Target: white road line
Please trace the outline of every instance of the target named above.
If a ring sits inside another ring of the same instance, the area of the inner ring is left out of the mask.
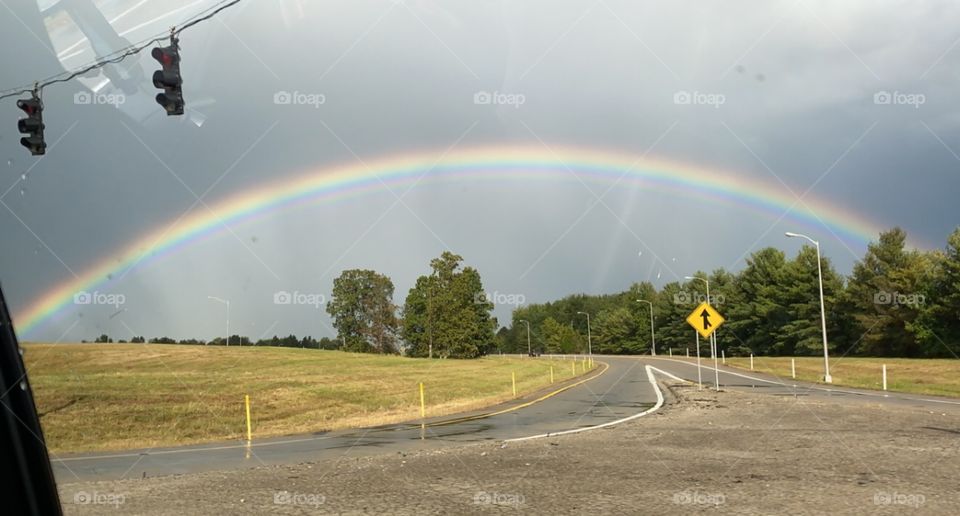
[[[816,390],[825,392],[846,394],[877,397],[907,401],[915,401],[956,405],[960,405],[960,401],[955,401],[936,399],[931,399],[900,395],[893,395],[890,393],[877,393],[865,391],[853,391],[809,385],[799,387],[795,384],[791,384],[754,377],[721,369],[716,369],[721,373],[761,382],[787,387],[800,388],[810,390]],[[698,367],[695,363],[666,358],[654,357],[642,357],[642,358],[668,361]],[[709,370],[714,370],[714,368],[704,365],[703,368]]]
[[[791,384],[759,378],[749,376],[721,369],[717,369],[718,372],[757,381],[767,383],[789,387]],[[696,363],[687,362],[674,359],[655,357],[642,357],[643,359],[660,360],[668,361],[692,366],[693,367],[697,367]],[[713,370],[715,369],[707,365],[702,365],[701,368],[708,370]],[[825,391],[829,389],[821,389]]]
[[[598,425],[556,432],[547,433],[518,438],[506,439],[505,442],[516,442],[549,437],[572,434],[603,428],[619,424],[639,418],[654,412],[661,408],[664,403],[664,398],[653,374],[654,371],[679,381],[689,382],[660,369],[647,364],[645,367],[649,381],[653,387],[657,397],[657,401],[654,406],[642,412],[623,418]]]
[[[665,371],[658,368],[653,368],[655,369],[662,374],[668,377],[677,381],[692,383],[690,380],[687,380],[676,376],[670,373]]]

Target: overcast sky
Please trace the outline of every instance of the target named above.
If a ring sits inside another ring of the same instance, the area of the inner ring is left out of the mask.
[[[451,249],[481,272],[487,292],[499,294],[498,319],[507,324],[512,301],[541,302],[574,293],[616,292],[645,279],[659,286],[699,270],[742,268],[744,255],[769,244],[794,255],[801,242],[782,237],[785,230],[803,231],[822,241],[823,252],[845,274],[865,249],[865,242],[821,225],[801,225],[811,200],[839,207],[881,227],[902,226],[919,247],[941,246],[960,219],[955,197],[960,188],[959,27],[957,2],[820,2],[450,1],[247,1],[181,34],[186,117],[166,117],[153,101],[152,72],[157,66],[147,52],[102,75],[50,86],[44,93],[48,156],[38,161],[19,146],[13,99],[0,102],[0,236],[0,279],[17,317],[49,291],[105,260],[126,261],[122,251],[146,234],[237,194],[328,167],[371,162],[413,152],[434,156],[509,143],[549,155],[573,146],[686,163],[703,169],[727,171],[746,184],[765,185],[798,201],[792,211],[756,211],[639,181],[595,180],[579,170],[556,166],[555,179],[460,180],[429,177],[409,190],[383,187],[337,203],[326,199],[233,224],[159,259],[145,259],[99,286],[103,293],[123,294],[123,306],[72,305],[25,337],[34,340],[78,340],[107,334],[212,338],[226,332],[226,308],[207,296],[231,300],[230,331],[256,338],[278,334],[334,336],[322,306],[274,304],[274,293],[285,291],[328,296],[333,278],[344,268],[373,268],[393,278],[398,304],[432,258]],[[0,2],[2,90],[91,61],[95,51],[66,13],[49,12],[45,22],[30,2]],[[166,29],[215,2],[111,0],[95,2],[122,38],[135,43]],[[279,92],[297,92],[325,100],[313,105],[277,105]],[[502,93],[490,104],[475,102],[480,92]]]

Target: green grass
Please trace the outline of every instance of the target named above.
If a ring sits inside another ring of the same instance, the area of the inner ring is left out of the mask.
[[[574,376],[570,362],[536,359],[491,357],[475,360],[433,360],[301,349],[137,344],[26,344],[24,357],[48,445],[53,452],[107,450],[172,445],[241,438],[245,436],[244,395],[250,394],[254,438],[401,422],[419,418],[419,382],[424,382],[428,418],[488,406],[513,398],[511,372],[516,374],[518,394],[534,391],[549,385],[551,363],[558,383]]]
[[[830,360],[830,370],[834,385],[871,389],[882,389],[882,365],[887,364],[888,390],[918,394],[960,397],[960,360],[952,359],[917,359],[844,357]],[[754,357],[754,371],[772,374],[782,378],[791,378],[791,357]],[[796,359],[797,380],[812,382],[822,382],[823,370],[823,357],[800,357]],[[726,359],[727,365],[749,370],[750,366],[750,359],[737,357]]]

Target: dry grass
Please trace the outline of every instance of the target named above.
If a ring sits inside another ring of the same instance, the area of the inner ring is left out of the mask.
[[[557,382],[573,377],[570,363],[540,359],[490,357],[477,360],[433,360],[285,348],[217,347],[145,344],[25,344],[26,363],[48,445],[53,452],[107,450],[173,445],[240,438],[245,434],[244,393],[251,397],[254,438],[384,424],[418,419],[419,415],[418,382],[424,382],[428,417],[481,408],[512,398],[511,371],[516,373],[518,393],[534,392],[550,383],[550,366],[554,363]]]
[[[844,357],[830,360],[830,368],[834,386],[838,385],[871,389],[882,389],[882,365],[887,364],[888,390],[908,393],[960,397],[960,360],[952,359],[917,359]],[[784,378],[791,378],[791,357],[754,357],[754,370]],[[822,382],[823,370],[823,357],[795,357],[797,379],[810,382]],[[727,358],[727,365],[749,370],[750,366],[750,358]]]

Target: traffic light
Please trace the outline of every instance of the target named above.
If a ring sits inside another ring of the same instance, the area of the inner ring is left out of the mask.
[[[156,87],[165,90],[156,96],[156,100],[166,111],[169,116],[184,114],[184,103],[182,93],[182,78],[180,74],[180,60],[178,42],[177,38],[171,36],[171,45],[166,47],[154,47],[151,54],[162,66],[162,70],[154,71],[153,82]]]
[[[33,156],[45,155],[46,144],[44,140],[44,124],[42,118],[43,105],[41,100],[35,95],[29,99],[19,99],[16,106],[27,114],[27,118],[19,119],[18,124],[19,132],[28,135],[20,139],[21,144],[29,150]]]

